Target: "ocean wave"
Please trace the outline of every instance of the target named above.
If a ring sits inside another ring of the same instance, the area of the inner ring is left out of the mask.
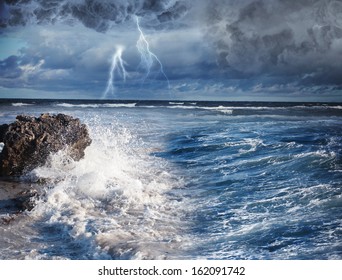
[[[28,106],[32,106],[33,104],[19,102],[17,103],[12,103],[12,106],[17,107]]]
[[[55,105],[59,107],[72,108],[103,108],[101,107],[108,108],[116,108],[125,107],[130,108],[134,107],[145,108],[160,108],[179,109],[183,109],[188,110],[192,109],[205,110],[216,111],[221,112],[227,114],[232,114],[234,109],[239,110],[245,109],[252,110],[278,109],[280,107],[275,108],[269,107],[245,107],[225,106],[221,105],[217,106],[200,106],[193,102],[187,104],[184,102],[168,102],[168,105],[159,104],[153,105],[148,105],[136,103],[105,103],[81,104],[63,103],[59,103]],[[286,109],[285,107],[279,109]]]
[[[296,116],[297,113],[301,114],[306,112],[309,113],[316,110],[321,110],[322,114],[327,110],[341,110],[342,106],[338,105],[327,105],[313,106],[305,105],[283,106],[279,105],[279,106],[255,106],[251,105],[245,106],[228,105],[208,106],[204,104],[199,105],[197,102],[178,102],[170,101],[163,104],[150,104],[142,102],[126,103],[102,103],[82,104],[64,103],[66,102],[55,104],[59,107],[70,108],[131,108],[135,107],[142,108],[147,108],[151,109],[156,108],[181,109],[188,110],[204,110],[221,113],[229,115],[254,114],[253,111],[257,114],[261,116],[264,112],[266,116],[270,116],[271,112],[281,112],[280,115],[286,114],[290,114],[294,110]]]
[[[224,106],[220,103],[186,102],[182,105],[170,104],[166,101],[150,102],[146,101],[129,102],[121,101],[106,109],[101,109],[112,101],[98,101],[96,109],[72,109],[55,106],[62,101],[52,101],[47,111],[69,113],[79,118],[88,125],[93,142],[86,150],[84,158],[79,163],[68,159],[63,151],[51,156],[48,164],[35,170],[32,178],[40,178],[44,183],[46,195],[40,197],[35,208],[30,212],[25,212],[8,225],[0,225],[0,258],[57,259],[243,259],[326,259],[341,258],[340,236],[341,204],[341,119],[339,112],[332,110],[333,115],[323,107],[316,108],[306,106],[302,108],[290,106],[279,109],[259,106],[257,110],[241,106]],[[16,117],[13,111],[32,113],[32,107],[16,109],[11,108],[11,115],[2,118],[3,122]],[[121,103],[134,107],[134,109],[115,109]],[[232,110],[233,117],[223,115],[225,110]],[[90,102],[94,105],[96,101],[78,101],[78,105]]]
[[[64,152],[59,152],[51,157],[49,164],[34,171],[34,175],[40,178],[46,178],[51,182],[48,186],[47,197],[44,201],[40,202],[29,215],[37,221],[44,220],[53,227],[59,227],[70,239],[70,246],[74,247],[75,243],[81,245],[80,255],[84,247],[90,255],[81,258],[143,259],[158,259],[169,258],[180,253],[180,229],[184,228],[181,217],[184,206],[180,200],[170,198],[167,194],[180,187],[180,180],[172,175],[168,170],[166,162],[149,155],[149,149],[129,129],[115,125],[108,127],[90,125],[93,142],[86,150],[85,158],[79,162],[66,161]],[[55,253],[70,259],[69,252],[63,250]]]
[[[184,105],[184,102],[169,102],[169,105]]]
[[[233,108],[229,107],[220,106],[216,107],[202,107],[203,109],[208,110],[218,111],[219,112],[230,115],[233,114]]]
[[[113,104],[107,103],[109,104],[103,104],[103,107],[113,108],[117,108],[124,107],[131,108],[135,107],[137,103],[125,103]]]
[[[63,103],[59,103],[55,105],[59,107],[72,108],[99,108],[100,106],[100,104],[79,104]]]
[[[321,104],[323,105],[315,106],[294,106],[294,108],[303,109],[309,109],[313,110],[320,109],[331,109],[342,110],[342,106],[340,105],[327,105]]]
[[[136,106],[136,103],[114,103],[96,104],[97,103],[91,104],[79,104],[63,103],[59,103],[55,105],[59,107],[72,108],[122,108],[120,107],[132,108]]]
[[[305,152],[294,155],[294,158],[300,158],[313,157],[326,158],[331,159],[335,159],[336,157],[336,153],[332,151],[320,150],[316,151],[310,152]]]
[[[233,114],[233,109],[231,109],[231,107],[218,106],[216,107],[200,106],[192,105],[194,106],[184,105],[175,105],[171,106],[166,106],[166,108],[177,109],[182,109],[189,110],[193,109],[200,110],[214,111],[226,114]],[[163,107],[165,107],[164,105]]]

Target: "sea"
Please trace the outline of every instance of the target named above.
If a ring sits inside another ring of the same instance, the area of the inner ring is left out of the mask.
[[[18,213],[0,207],[0,220],[9,222],[0,222],[0,259],[20,259],[79,260],[87,259],[118,260],[154,259],[279,260],[342,260],[342,104],[334,103],[162,101],[120,100],[12,100],[0,99],[0,124],[13,122],[18,114],[38,116],[43,113],[63,113],[78,118],[87,125],[92,141],[82,160],[75,162],[62,151],[50,155],[47,163],[26,175],[9,182],[0,179],[0,188],[26,186],[44,189],[44,195],[36,198],[36,206],[31,210]],[[6,199],[0,196],[0,205],[5,205]]]

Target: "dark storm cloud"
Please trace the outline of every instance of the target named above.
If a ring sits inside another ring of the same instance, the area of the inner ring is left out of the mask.
[[[103,32],[107,30],[114,25],[122,23],[131,19],[133,15],[146,18],[149,25],[156,25],[177,19],[185,15],[188,9],[188,6],[185,1],[173,0],[78,0],[60,1],[56,0],[6,0],[0,7],[1,11],[0,14],[1,18],[0,23],[3,26],[8,26],[25,25],[29,23],[53,23],[59,21],[71,22],[76,19],[83,23],[87,27]]]
[[[0,77],[2,77],[8,79],[13,79],[18,78],[21,74],[22,71],[21,70],[19,67],[19,58],[16,56],[11,56],[6,59],[1,61],[0,62]]]
[[[140,56],[136,49],[136,42],[140,36],[135,27],[134,16],[141,17],[141,26],[150,43],[151,50],[160,58],[168,78],[176,84],[184,80],[179,87],[183,91],[200,91],[208,84],[212,85],[216,92],[222,92],[230,88],[235,91],[242,90],[246,92],[300,92],[304,88],[319,90],[326,88],[340,89],[342,85],[342,66],[340,62],[342,54],[342,1],[326,0],[203,0],[194,1],[184,0],[0,0],[0,33],[21,32],[18,37],[24,36],[27,44],[20,52],[11,52],[19,55],[0,62],[0,75],[2,85],[9,83],[56,88],[68,86],[72,88],[94,88],[99,91],[105,86],[113,53],[117,44],[126,47],[122,58],[127,62],[128,80],[131,84],[135,82],[141,86],[140,77],[146,75],[138,69]],[[165,82],[164,75],[150,75],[146,83]]]
[[[300,83],[311,84],[342,84],[342,67],[339,62],[342,52],[342,1],[319,0],[283,1],[278,0],[270,1],[266,0],[252,1],[230,1],[216,0],[209,3],[207,9],[207,38],[215,45],[217,56],[217,62],[221,69],[225,69],[230,75],[241,75],[247,77],[253,77],[262,75],[283,77],[284,82],[295,79]]]
[[[214,0],[210,1],[202,0],[198,1],[180,0],[67,0],[63,1],[51,0],[5,0],[0,7],[1,25],[5,26],[62,22],[71,24],[77,20],[87,27],[97,31],[104,32],[118,25],[123,25],[135,15],[144,18],[144,27],[155,27],[175,25],[179,19],[190,22],[193,18],[184,16],[193,10],[200,11],[197,15],[197,23],[205,28],[204,38],[213,44],[218,68],[216,77],[219,73],[226,77],[233,78],[245,78],[266,76],[283,77],[285,84],[290,80],[296,80],[300,83],[307,84],[341,84],[342,66],[337,62],[342,52],[342,1],[326,0],[290,0],[286,1],[274,0]],[[213,74],[212,68],[205,71]]]

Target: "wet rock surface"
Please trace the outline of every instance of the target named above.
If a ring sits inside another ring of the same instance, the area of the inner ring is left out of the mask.
[[[39,185],[26,182],[21,182],[14,180],[0,180],[0,224],[9,224],[17,218],[22,212],[27,211],[31,211],[35,206],[38,198],[44,196],[44,189],[39,188],[38,189]]]
[[[4,146],[0,154],[0,176],[19,176],[31,171],[35,168],[45,164],[49,155],[63,149],[67,150],[69,156],[76,161],[84,157],[84,150],[91,142],[86,125],[82,124],[80,120],[64,114],[51,115],[47,114],[42,114],[39,118],[22,115],[17,116],[16,121],[11,124],[5,124],[0,126],[0,142],[4,142]]]
[[[82,124],[80,120],[64,114],[51,115],[47,114],[43,114],[38,118],[30,116],[18,115],[14,123],[0,125],[0,223],[7,224],[11,222],[20,212],[33,210],[36,200],[44,196],[44,191],[39,183],[28,182],[20,178],[25,175],[37,167],[42,166],[47,162],[49,155],[57,152],[61,150],[65,150],[67,156],[77,161],[83,158],[86,147],[91,144],[91,140],[86,125]]]

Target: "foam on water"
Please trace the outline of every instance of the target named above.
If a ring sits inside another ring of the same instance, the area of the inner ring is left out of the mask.
[[[184,167],[192,178],[187,183],[193,194],[193,203],[199,206],[194,215],[194,243],[197,247],[197,257],[210,258],[243,259],[311,259],[340,259],[342,250],[340,240],[341,217],[340,210],[342,206],[340,176],[341,164],[341,133],[339,120],[307,117],[271,116],[264,118],[237,117],[233,115],[225,118],[217,118],[215,123],[186,127],[178,134],[172,136],[167,154]]]
[[[102,106],[109,108],[117,108],[124,107],[131,108],[135,107],[137,103],[129,103],[123,104],[125,103],[119,104],[121,103],[117,104],[111,104],[107,103],[109,104],[105,104]]]
[[[31,106],[34,104],[22,103],[24,102],[19,102],[17,103],[12,103],[12,106],[17,107],[27,106]]]
[[[98,107],[86,107],[86,102],[81,101],[73,103],[65,100],[66,104],[82,106],[56,106],[56,101],[48,108],[51,113],[66,113],[78,117],[88,125],[93,142],[86,150],[85,159],[74,163],[63,151],[51,156],[48,164],[35,170],[34,178],[46,178],[45,188],[46,196],[42,196],[34,210],[21,215],[8,225],[0,227],[0,258],[124,259],[200,258],[239,259],[341,259],[342,209],[341,113],[339,109],[320,107],[280,107],[276,104],[265,106],[222,106],[218,103],[207,104],[188,102],[181,104],[171,104],[167,102],[120,102],[116,104],[98,102]],[[34,113],[42,108],[36,106],[14,107],[2,119],[13,119],[18,112]]]
[[[66,157],[62,151],[51,157],[49,164],[34,171],[35,177],[46,178],[51,182],[47,185],[47,197],[37,205],[30,215],[38,224],[43,223],[55,229],[63,235],[68,236],[70,248],[52,253],[62,258],[127,258],[148,259],[175,258],[182,254],[182,247],[185,243],[182,235],[185,225],[181,220],[185,212],[179,209],[186,209],[184,204],[173,191],[181,186],[181,181],[170,173],[165,161],[149,155],[149,149],[132,132],[116,123],[105,127],[91,122],[91,136],[94,142],[86,150],[85,158],[79,162],[74,162]],[[31,252],[36,257],[44,257],[35,250]],[[44,237],[42,242],[50,243]],[[75,254],[75,245],[78,249]],[[48,257],[52,252],[47,252]]]
[[[117,108],[124,107],[131,108],[136,106],[136,103],[114,103],[96,104],[97,103],[91,104],[77,104],[63,103],[59,103],[55,105],[59,107],[72,108]]]
[[[77,108],[98,108],[102,105],[98,104],[77,104],[63,103],[59,103],[55,105],[59,107],[74,108],[74,107]]]

